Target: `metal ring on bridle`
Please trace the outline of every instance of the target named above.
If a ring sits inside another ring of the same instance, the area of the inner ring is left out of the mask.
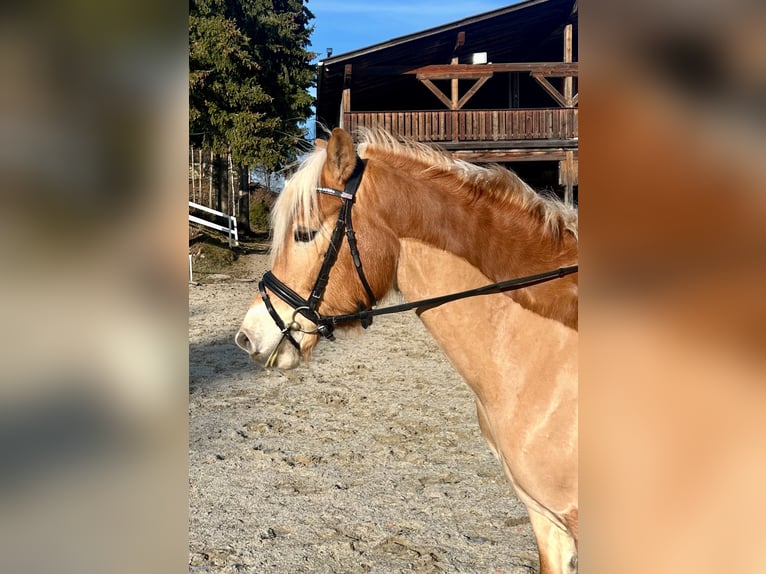
[[[318,327],[310,331],[304,329],[296,319],[297,315],[303,310],[311,311],[310,307],[306,306],[300,306],[294,309],[292,317],[290,324],[285,328],[290,331],[299,332],[305,334],[314,334],[319,333]]]

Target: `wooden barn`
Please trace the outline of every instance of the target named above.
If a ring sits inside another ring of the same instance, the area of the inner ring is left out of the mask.
[[[577,0],[530,0],[340,55],[330,55],[318,64],[317,121],[327,128],[340,126],[352,131],[359,126],[381,126],[395,133],[438,146],[467,161],[505,163],[535,188],[553,191],[573,203],[577,200],[578,125]]]

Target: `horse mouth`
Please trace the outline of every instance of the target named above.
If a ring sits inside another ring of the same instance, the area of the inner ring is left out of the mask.
[[[235,342],[237,346],[247,353],[252,361],[262,367],[267,368],[276,368],[282,370],[288,370],[297,367],[300,363],[302,358],[305,359],[311,352],[302,349],[300,352],[290,345],[284,338],[278,341],[275,346],[265,349],[256,344],[254,338],[244,328],[239,330],[235,337]]]
[[[278,352],[275,356],[263,354],[257,355],[251,355],[252,360],[261,367],[268,369],[287,370],[292,370],[299,366],[301,362],[300,356],[294,352],[288,351],[286,352]]]

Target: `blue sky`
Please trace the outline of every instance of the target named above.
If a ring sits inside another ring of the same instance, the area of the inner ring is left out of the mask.
[[[312,50],[320,54],[317,60],[325,59],[327,48],[332,48],[334,56],[461,19],[518,3],[518,0],[316,0],[308,0],[307,5],[314,15],[314,31],[311,38]]]

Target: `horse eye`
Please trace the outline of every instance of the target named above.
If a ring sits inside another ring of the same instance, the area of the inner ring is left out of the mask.
[[[300,227],[295,229],[294,234],[294,239],[296,242],[300,242],[304,243],[313,241],[313,240],[317,232],[318,231],[314,230]]]

